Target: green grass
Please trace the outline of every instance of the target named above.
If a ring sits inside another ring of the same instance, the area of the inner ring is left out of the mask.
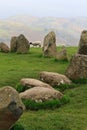
[[[10,53],[6,54],[4,53],[0,53],[0,87],[4,86],[5,85],[10,85],[14,87],[21,78],[25,77],[38,78],[38,76],[39,72],[44,71],[51,71],[60,73],[64,73],[68,64],[68,62],[63,62],[59,61],[59,62],[54,61],[54,58],[45,58],[42,56],[42,52],[40,48],[31,48],[30,52],[28,53],[30,54],[18,54]]]
[[[53,110],[47,110],[29,111],[29,110],[25,112],[17,122],[17,124],[22,124],[22,125],[25,129],[26,130],[87,130],[87,84],[85,84],[81,83],[83,84],[78,84],[78,87],[67,89],[63,92],[64,94],[70,96],[70,103],[66,104],[63,106],[59,108],[57,108]],[[69,63],[70,62],[59,61],[55,61],[54,58],[44,58],[42,55],[42,53],[41,48],[31,48],[29,54],[18,54],[10,53],[8,54],[0,53],[0,87],[2,87],[6,85],[9,85],[15,87],[17,83],[18,84],[20,79],[25,77],[36,78],[38,79],[38,76],[39,72],[44,71],[50,71],[57,72],[63,74],[64,74]],[[77,50],[77,48],[73,47],[69,47],[67,48],[69,57],[71,57]],[[58,50],[60,49],[59,47]]]
[[[19,124],[15,124],[10,130],[25,130],[23,126]]]
[[[69,102],[70,101],[69,96],[64,95],[61,99],[57,100],[59,99],[55,99],[47,101],[39,102],[41,101],[36,102],[32,100],[24,99],[22,100],[26,108],[26,109],[33,110],[46,109],[54,109],[60,107],[65,104]]]

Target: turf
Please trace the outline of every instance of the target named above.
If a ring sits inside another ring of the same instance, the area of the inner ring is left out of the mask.
[[[74,88],[65,90],[64,93],[70,96],[70,103],[67,104],[61,107],[54,110],[47,110],[29,111],[29,110],[25,112],[17,122],[18,123],[22,124],[24,126],[25,130],[87,130],[87,84],[79,84],[79,86]],[[21,54],[7,53],[9,54],[0,53],[0,87],[6,86],[8,85],[14,87],[18,84],[19,80],[24,77],[36,78],[37,79],[39,78],[38,74],[42,71],[50,71],[57,72],[63,74],[64,74],[66,70],[69,63],[70,62],[60,61],[55,61],[55,59],[53,58],[44,58],[42,54],[42,50],[39,48],[30,48],[29,54]],[[77,48],[73,47],[68,47],[67,49],[69,57],[70,58],[77,50]],[[60,50],[60,48],[57,49]]]

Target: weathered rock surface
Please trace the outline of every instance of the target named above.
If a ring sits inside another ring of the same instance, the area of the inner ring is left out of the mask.
[[[60,92],[54,89],[47,88],[43,87],[36,87],[29,89],[19,94],[19,95],[21,98],[22,99],[26,99],[33,100],[37,102],[41,102],[54,99],[58,99],[62,98],[63,94]]]
[[[82,78],[87,78],[87,55],[77,54],[75,54],[72,58],[69,66],[68,67],[66,72],[66,76],[70,78],[71,79],[76,79],[74,80]]]
[[[27,40],[23,34],[22,34],[17,37],[13,37],[12,36],[10,45],[11,47],[11,51],[13,52],[22,53],[20,54],[24,53],[28,53],[30,45],[28,40]]]
[[[0,51],[3,52],[7,53],[11,50],[9,48],[5,43],[1,42],[0,45]]]
[[[68,61],[68,57],[66,48],[64,47],[63,46],[62,50],[57,53],[56,58],[56,59],[60,60],[64,60]]]
[[[79,42],[79,46],[78,53],[80,54],[87,55],[87,30],[84,30],[81,35],[80,41]]]
[[[40,73],[40,80],[41,80],[51,85],[52,86],[54,86],[62,84],[70,84],[71,82],[66,76],[58,73],[50,72],[49,72],[44,71]]]
[[[7,86],[0,89],[0,130],[9,130],[19,118],[23,112],[23,111],[25,108],[25,107],[21,101],[20,97],[19,96],[19,95],[16,90],[11,87]]]
[[[22,34],[18,36],[17,39],[17,53],[28,53],[29,49],[29,43],[27,39],[26,39],[24,35],[22,35]]]
[[[55,57],[57,52],[56,43],[56,36],[54,32],[52,31],[50,32],[45,36],[43,44],[43,55],[46,56],[51,57],[49,56]]]
[[[10,47],[10,51],[12,52],[16,52],[17,50],[17,37],[15,36],[11,38]]]
[[[24,78],[20,80],[20,84],[24,86],[25,87],[31,88],[34,87],[40,87],[51,88],[52,90],[52,87],[50,85],[36,79],[28,78]]]

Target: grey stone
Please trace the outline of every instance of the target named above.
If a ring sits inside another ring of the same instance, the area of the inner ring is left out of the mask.
[[[9,130],[20,117],[22,114],[25,108],[25,107],[22,102],[17,91],[13,88],[9,86],[5,86],[7,87],[2,87],[0,90],[0,130]]]
[[[68,67],[66,71],[66,76],[70,78],[70,79],[74,79],[74,80],[83,78],[87,78],[87,55],[77,54],[75,54],[72,58]]]
[[[78,53],[80,54],[87,55],[87,30],[84,30],[81,35],[80,41],[79,42],[79,46]]]
[[[52,31],[50,32],[45,36],[43,44],[43,55],[48,57],[52,57],[50,56],[55,57],[57,52],[56,43],[56,36],[54,32]]]

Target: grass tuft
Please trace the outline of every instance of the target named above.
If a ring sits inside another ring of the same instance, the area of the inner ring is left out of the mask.
[[[87,78],[78,78],[80,79],[73,80],[72,79],[73,83],[78,84],[87,84]]]
[[[25,130],[23,126],[20,124],[16,124],[9,130]]]
[[[62,84],[55,86],[54,87],[60,91],[64,91],[64,90],[73,88],[78,87],[78,85],[74,83],[70,83],[72,84]]]
[[[26,86],[24,86],[19,83],[16,85],[16,89],[20,94],[20,92],[24,92],[25,90],[30,89]]]
[[[33,110],[46,109],[54,109],[59,107],[69,102],[70,100],[69,96],[63,96],[62,98],[58,100],[56,99],[51,100],[42,102],[36,102],[32,100],[24,99],[22,100],[26,108],[26,109]]]

